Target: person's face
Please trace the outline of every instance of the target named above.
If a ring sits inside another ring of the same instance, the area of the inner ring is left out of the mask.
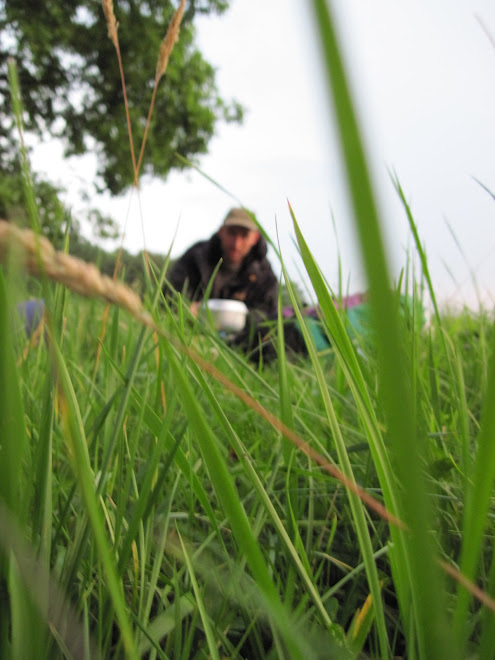
[[[259,232],[240,226],[222,226],[219,231],[223,259],[227,264],[235,266],[240,265],[251,249],[259,239]]]

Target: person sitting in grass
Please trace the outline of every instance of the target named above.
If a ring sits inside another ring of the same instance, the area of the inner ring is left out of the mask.
[[[198,242],[188,249],[174,264],[168,278],[169,283],[176,291],[180,292],[192,302],[191,311],[195,314],[210,285],[209,298],[240,300],[245,303],[249,311],[246,328],[237,335],[233,343],[248,348],[257,344],[262,337],[262,321],[277,318],[278,282],[267,257],[267,245],[256,223],[248,212],[241,208],[232,208],[227,214],[220,228],[207,240]]]

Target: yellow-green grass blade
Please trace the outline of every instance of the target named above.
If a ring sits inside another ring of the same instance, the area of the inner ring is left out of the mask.
[[[183,594],[170,607],[165,610],[154,619],[145,633],[145,637],[138,647],[139,656],[141,657],[153,650],[159,651],[161,641],[175,631],[178,631],[179,627],[184,619],[190,615],[196,608],[192,595]]]
[[[195,597],[195,601],[198,608],[210,653],[210,657],[214,660],[220,660],[220,658],[216,645],[215,637],[212,631],[209,618],[207,614],[200,589],[197,581],[192,562],[187,549],[183,541],[179,529],[177,532],[181,545],[184,559],[187,567],[192,587]]]
[[[47,372],[42,392],[42,413],[37,446],[34,453],[34,485],[32,522],[33,530],[40,535],[40,551],[48,560],[51,550],[52,528],[52,499],[53,493],[52,460],[53,429],[54,417],[53,394],[53,380],[52,373]]]
[[[291,392],[289,387],[290,383],[287,365],[287,358],[285,348],[281,290],[280,287],[278,302],[277,337],[278,367],[279,373],[280,420],[289,428],[294,429],[294,421],[291,400]],[[287,466],[290,462],[294,447],[288,440],[282,437],[282,442],[284,461]]]
[[[135,539],[139,528],[147,519],[153,506],[163,495],[162,489],[169,474],[170,469],[183,434],[180,430],[176,434],[175,441],[170,447],[163,466],[158,470],[158,463],[162,456],[168,440],[169,432],[170,416],[168,416],[168,422],[163,424],[163,429],[158,437],[149,460],[146,466],[146,470],[141,482],[141,489],[132,516],[129,521],[119,552],[119,560],[118,569],[122,575],[130,554],[132,543]]]
[[[366,599],[362,607],[356,611],[347,634],[350,646],[356,655],[362,652],[363,647],[371,629],[374,617],[373,599],[370,593]]]
[[[378,374],[381,387],[381,401],[385,413],[391,450],[400,485],[398,490],[401,500],[401,513],[409,530],[406,547],[414,619],[404,622],[410,653],[414,654],[417,650],[422,657],[451,658],[463,653],[462,649],[454,649],[445,611],[444,582],[436,562],[433,542],[431,537],[433,516],[421,465],[422,439],[416,432],[416,421],[413,415],[414,407],[405,375],[409,370],[401,347],[399,319],[390,285],[390,279],[378,213],[365,154],[332,14],[326,0],[313,0],[312,4],[331,98],[336,118],[335,122],[340,143],[354,218],[369,284],[378,357]]]
[[[23,483],[23,462],[27,446],[27,442],[24,418],[24,411],[11,337],[8,290],[3,271],[0,266],[0,335],[2,339],[0,347],[0,423],[1,429],[0,452],[0,501],[18,520],[24,520],[25,502],[22,491]],[[8,550],[0,549],[0,655],[8,657],[9,651],[10,610],[8,588],[10,578]],[[0,529],[0,535],[7,532]]]
[[[477,439],[477,448],[472,473],[471,487],[466,494],[465,512],[463,523],[463,541],[459,566],[462,573],[471,581],[476,581],[476,571],[480,558],[480,552],[483,545],[487,517],[493,493],[493,486],[495,478],[495,410],[493,404],[495,397],[495,333],[492,338],[491,355],[489,359],[487,390],[483,404],[481,423],[481,429]],[[455,630],[458,643],[464,644],[467,632],[467,617],[471,596],[467,590],[460,585],[458,592],[458,597],[455,613]]]
[[[14,115],[18,132],[20,137],[20,160],[22,175],[22,179],[28,212],[32,228],[39,234],[41,230],[39,220],[38,211],[28,158],[25,143],[22,137],[23,129],[23,112],[20,88],[15,59],[11,57],[7,61],[8,68],[9,88],[10,88],[12,108]]]
[[[223,539],[218,524],[217,518],[209,500],[209,497],[201,481],[193,470],[184,450],[178,445],[174,455],[174,461],[188,482],[193,494],[197,499],[207,516],[211,524],[217,535],[219,541],[223,544]],[[135,389],[131,398],[131,404],[134,409],[144,409],[144,419],[146,424],[150,430],[155,436],[159,436],[162,428],[162,421],[151,407],[143,401],[138,392]],[[170,433],[168,439],[169,447],[173,446],[175,439]]]
[[[22,490],[22,463],[27,447],[27,442],[24,415],[24,410],[11,336],[11,316],[9,312],[10,303],[3,271],[0,267],[0,334],[2,338],[0,350],[0,411],[1,431],[0,454],[0,498],[10,510],[20,517],[24,517]]]
[[[104,572],[110,599],[116,615],[126,652],[129,656],[134,657],[136,653],[133,636],[126,608],[122,584],[118,579],[114,561],[111,555],[100,505],[95,484],[95,477],[91,468],[84,429],[75,392],[64,359],[54,338],[50,336],[52,353],[59,378],[62,393],[61,404],[62,419],[65,427],[65,435],[72,461],[75,476],[79,486],[98,552],[98,557]]]
[[[397,482],[376,416],[371,398],[352,343],[347,333],[327,286],[302,234],[293,212],[291,211],[296,235],[302,259],[315,292],[332,345],[346,380],[353,394],[357,407],[360,421],[368,440],[381,486],[387,510],[401,519],[400,503],[396,495]],[[393,525],[390,530],[397,552],[391,554],[392,567],[395,575],[402,586],[398,591],[398,598],[402,601],[403,611],[408,612],[410,601],[408,585],[410,580],[409,572],[404,564],[405,551],[403,547],[403,532]]]
[[[421,243],[418,229],[411,209],[408,203],[403,190],[397,177],[395,175],[392,180],[404,209],[414,241],[417,252],[420,258],[423,276],[425,277],[427,284],[429,293],[439,327],[442,327],[442,320],[438,305],[434,288],[428,265],[427,255]]]
[[[300,545],[301,556],[291,539],[257,471],[245,447],[232,427],[220,404],[206,381],[199,370],[195,370],[196,377],[201,384],[211,406],[218,418],[227,438],[236,454],[252,485],[259,497],[269,516],[280,539],[286,548],[288,556],[303,582],[308,593],[312,599],[326,628],[333,629],[337,637],[341,636],[341,631],[331,620],[322,602],[309,567],[309,561],[304,555],[304,546]]]
[[[301,313],[284,265],[282,264],[283,271],[288,292],[305,341],[318,384],[329,426],[338,456],[340,468],[350,482],[356,484],[353,471],[325,379],[320,361],[310,332]],[[368,528],[363,504],[356,494],[348,491],[348,496],[360,548],[366,568],[366,572],[375,605],[378,635],[380,642],[381,658],[387,658],[390,653],[378,575],[376,566],[373,556],[373,550]]]
[[[166,507],[160,523],[161,528],[160,533],[160,537],[156,546],[154,556],[148,559],[152,564],[151,572],[146,589],[145,599],[143,608],[140,613],[140,617],[146,630],[152,607],[155,594],[158,588],[158,582],[162,566],[162,559],[165,551],[165,547],[169,533],[171,522],[171,509],[177,490],[178,485],[183,476],[179,473],[174,481],[170,490],[167,494],[166,503]],[[156,634],[152,633],[152,637],[160,641],[161,638],[156,638]]]
[[[223,510],[228,519],[239,548],[242,552],[265,600],[267,611],[286,642],[293,657],[307,657],[310,652],[304,640],[297,633],[288,611],[282,604],[278,593],[271,578],[260,549],[240,500],[231,476],[228,471],[212,430],[206,421],[204,414],[185,374],[171,348],[164,344],[168,359],[173,369],[176,385],[181,394],[181,399],[208,470],[211,482]]]
[[[479,646],[480,650],[479,656],[480,660],[492,660],[495,656],[495,612],[487,608],[483,609],[481,623],[481,630],[482,632]],[[493,597],[495,594],[495,548],[494,546],[491,559],[491,563],[487,588],[487,592]]]

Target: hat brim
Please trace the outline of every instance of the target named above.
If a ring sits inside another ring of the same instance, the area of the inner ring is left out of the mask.
[[[224,222],[224,226],[235,226],[242,227],[248,229],[252,231],[259,231],[258,227],[254,221],[249,218],[243,219],[245,218],[234,217],[226,218]]]

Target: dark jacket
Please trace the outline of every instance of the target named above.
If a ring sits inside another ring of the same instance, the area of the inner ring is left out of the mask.
[[[267,258],[267,244],[261,235],[258,241],[245,258],[239,270],[232,272],[222,263],[217,273],[209,294],[209,298],[235,299],[243,301],[251,312],[250,318],[275,317],[277,309],[278,283]],[[182,293],[191,300],[200,300],[204,297],[212,276],[222,257],[220,237],[215,233],[209,240],[198,242],[190,248],[175,262],[168,279],[173,288]]]

